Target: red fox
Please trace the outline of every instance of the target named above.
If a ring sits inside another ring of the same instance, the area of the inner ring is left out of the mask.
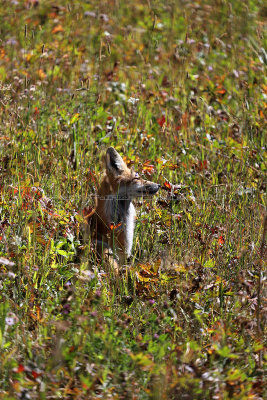
[[[150,196],[154,195],[159,189],[161,185],[148,181],[144,180],[136,173],[132,170],[128,168],[122,158],[112,146],[107,149],[105,160],[106,164],[106,172],[102,180],[97,194],[95,211],[90,216],[90,230],[93,231],[93,237],[97,245],[97,252],[101,255],[104,253],[112,254],[113,259],[119,258],[120,265],[125,263],[126,259],[130,257],[132,249],[135,223],[136,212],[132,200],[134,197]]]

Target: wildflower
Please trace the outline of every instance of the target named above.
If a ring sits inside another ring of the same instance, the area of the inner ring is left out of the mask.
[[[91,312],[91,316],[94,317],[98,316],[97,315],[97,313],[98,312],[95,311]]]
[[[130,97],[128,100],[128,103],[135,105],[139,102],[139,98]]]
[[[15,321],[13,317],[6,317],[5,320],[6,325],[11,326],[15,324]]]

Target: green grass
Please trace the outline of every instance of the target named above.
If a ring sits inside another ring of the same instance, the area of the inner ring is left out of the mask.
[[[266,224],[266,65],[266,7],[263,1],[207,1],[198,2],[170,1],[55,1],[4,2],[0,3],[0,212],[0,399],[7,399],[190,399],[264,399],[266,395],[263,371],[266,360],[264,353],[264,260]],[[141,175],[162,185],[160,193],[151,200],[139,201],[132,260],[127,271],[119,278],[98,262],[88,242],[82,261],[77,258],[82,209],[94,205],[94,196],[103,171],[102,159],[108,146],[114,146]]]

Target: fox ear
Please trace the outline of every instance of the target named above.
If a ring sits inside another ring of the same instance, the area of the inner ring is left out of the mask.
[[[112,147],[110,147],[107,149],[106,158],[106,168],[108,172],[114,173],[118,174],[123,172],[124,166],[125,164],[123,160],[116,150]]]

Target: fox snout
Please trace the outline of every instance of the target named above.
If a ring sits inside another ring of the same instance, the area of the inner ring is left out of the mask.
[[[129,198],[139,197],[148,196],[152,196],[157,193],[160,187],[160,185],[159,184],[147,181],[136,181],[136,182],[129,184],[131,185],[121,186],[120,189],[120,193],[124,193],[129,196]]]
[[[160,184],[154,183],[149,183],[148,185],[148,183],[144,185],[141,190],[142,194],[153,195],[157,193],[160,187]]]

